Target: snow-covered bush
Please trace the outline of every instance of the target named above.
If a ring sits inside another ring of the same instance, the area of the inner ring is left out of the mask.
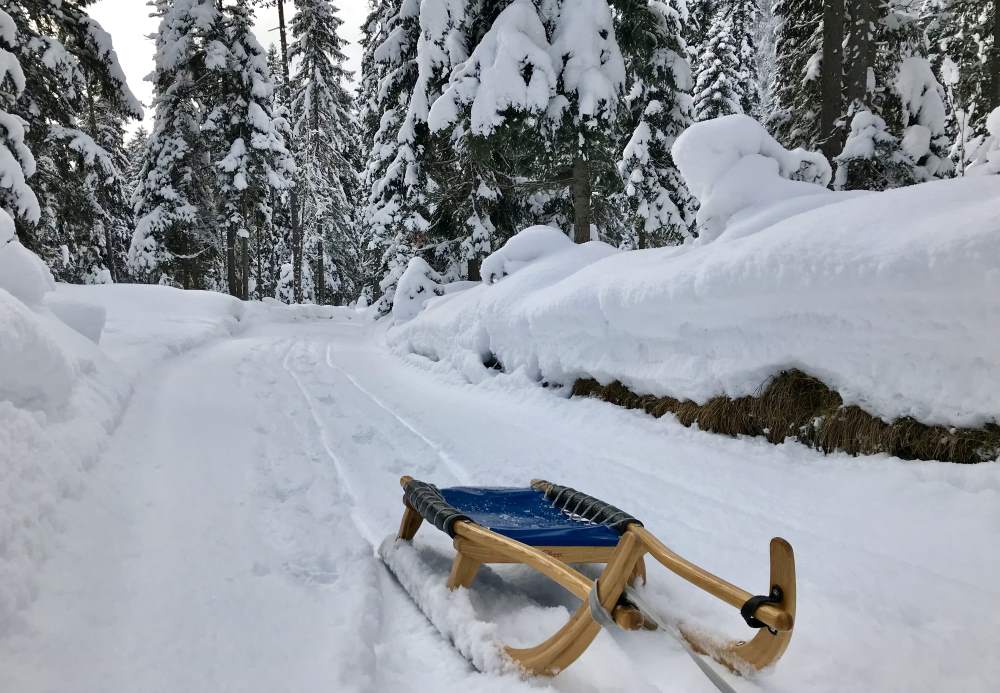
[[[970,162],[966,170],[966,175],[984,175],[1000,173],[1000,106],[991,112],[987,118],[986,125],[988,136],[976,139],[974,149],[970,150]]]
[[[416,316],[423,308],[425,303],[433,297],[443,295],[444,291],[441,286],[444,282],[443,278],[422,258],[414,257],[409,262],[406,269],[400,277],[396,286],[392,307],[392,314],[394,322],[398,324],[409,320]]]
[[[697,217],[700,242],[706,242],[718,238],[733,217],[746,210],[801,196],[823,194],[832,174],[830,164],[822,154],[801,149],[786,150],[753,118],[739,113],[691,125],[677,140],[672,149],[673,156],[692,193],[701,202]]]
[[[527,264],[558,251],[565,250],[572,242],[565,233],[551,226],[539,225],[527,228],[507,241],[503,247],[489,256],[483,261],[481,269],[482,281],[487,284],[495,283],[504,277],[513,274]]]
[[[944,90],[938,82],[929,61],[919,56],[911,56],[900,63],[894,86],[895,90],[901,101],[906,127],[901,142],[903,151],[917,164],[914,172],[924,180],[945,176],[952,170],[952,162],[946,157],[947,140],[945,136],[946,109],[944,103]]]
[[[885,121],[865,108],[857,112],[852,119],[850,131],[841,154],[836,157],[837,168],[834,187],[841,190],[883,190],[915,183],[912,176],[913,162],[901,148],[899,140],[888,132]]]

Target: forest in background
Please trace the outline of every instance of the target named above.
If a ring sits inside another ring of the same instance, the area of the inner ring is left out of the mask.
[[[580,243],[596,238],[626,249],[666,246],[713,233],[695,223],[696,203],[671,158],[671,144],[690,123],[735,113],[752,114],[786,147],[822,151],[835,171],[805,166],[795,177],[845,190],[882,190],[936,179],[1000,170],[990,113],[1000,105],[1000,0],[659,0],[376,0],[364,25],[362,74],[348,74],[335,0],[152,0],[149,11],[156,15],[153,132],[127,132],[144,111],[126,84],[111,38],[86,12],[91,0],[9,0],[0,12],[0,204],[15,221],[19,241],[44,259],[58,280],[75,283],[140,282],[221,291],[243,298],[322,303],[379,302],[386,310],[409,259],[421,255],[440,279],[479,279],[480,262],[520,229],[540,222],[562,228]],[[264,49],[252,32],[254,11],[276,4],[282,18],[279,44]]]

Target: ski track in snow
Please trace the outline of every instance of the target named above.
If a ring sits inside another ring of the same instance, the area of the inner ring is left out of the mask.
[[[994,464],[973,468],[820,455],[804,448],[710,435],[597,402],[564,400],[513,375],[499,375],[472,386],[432,365],[399,358],[384,348],[381,328],[336,321],[255,324],[236,338],[221,340],[155,367],[142,379],[116,436],[89,480],[89,492],[65,512],[63,543],[42,571],[39,598],[8,637],[0,639],[1,693],[169,693],[355,691],[713,691],[683,650],[663,634],[602,635],[576,665],[551,681],[478,673],[441,637],[376,557],[376,548],[397,529],[402,510],[398,477],[407,474],[440,484],[521,485],[538,476],[581,488],[633,512],[679,552],[753,591],[766,587],[768,538],[785,535],[797,550],[800,603],[796,637],[778,668],[752,680],[727,678],[738,691],[986,691],[1000,675],[1000,589],[990,577],[1000,574],[1000,556],[990,549],[1000,523],[1000,474]],[[494,619],[503,637],[528,643],[546,637],[576,604],[573,599],[523,567],[486,566],[468,598],[477,611]],[[723,637],[746,637],[739,616],[651,564],[646,596],[667,614]],[[446,574],[449,538],[424,526],[415,542],[423,556]]]

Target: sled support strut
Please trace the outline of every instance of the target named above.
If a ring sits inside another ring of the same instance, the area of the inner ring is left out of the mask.
[[[448,581],[448,588],[470,587],[480,566],[485,563],[524,563],[551,579],[580,599],[581,605],[562,628],[538,646],[527,648],[506,647],[506,653],[530,674],[553,675],[566,668],[586,650],[601,629],[607,613],[618,627],[631,630],[656,627],[651,615],[648,619],[626,596],[626,587],[645,576],[644,556],[648,555],[676,575],[742,612],[747,623],[759,630],[751,640],[720,645],[679,625],[679,631],[696,651],[709,656],[739,673],[762,669],[780,658],[789,644],[795,620],[796,592],[794,557],[791,546],[782,538],[773,538],[770,547],[770,584],[766,595],[757,597],[678,555],[637,521],[624,524],[617,546],[532,546],[497,533],[464,517],[449,525],[457,552]],[[424,518],[403,497],[406,506],[398,538],[411,541]],[[597,580],[592,580],[570,566],[575,563],[604,563],[605,567]],[[547,482],[535,481],[531,487],[544,492]],[[400,482],[405,490],[413,478],[404,476]]]

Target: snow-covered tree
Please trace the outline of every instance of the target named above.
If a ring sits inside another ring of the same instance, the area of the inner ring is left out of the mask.
[[[987,135],[977,140],[969,153],[970,162],[966,170],[966,175],[993,175],[1000,174],[1000,106],[991,112],[986,119]]]
[[[24,124],[25,142],[35,156],[36,170],[31,182],[41,205],[38,220],[18,219],[18,233],[24,243],[45,259],[60,280],[77,281],[106,280],[116,262],[108,219],[120,215],[121,172],[116,168],[113,156],[99,141],[94,103],[106,118],[122,120],[142,117],[142,108],[129,90],[109,35],[86,13],[86,0],[20,0],[3,5],[18,33],[17,43],[9,46],[11,55],[18,57],[24,79],[22,95],[11,108]]]
[[[339,289],[341,281],[339,266],[350,264],[353,256],[348,238],[357,226],[353,200],[347,197],[357,175],[350,157],[357,146],[353,101],[346,87],[349,75],[345,68],[344,39],[337,34],[342,22],[331,0],[297,0],[297,13],[290,23],[294,40],[289,50],[294,69],[291,77],[293,124],[299,168],[298,183],[301,216],[307,259],[315,268],[315,301],[324,303]]]
[[[218,254],[213,219],[202,213],[212,208],[205,182],[211,178],[204,163],[207,153],[200,129],[203,113],[200,100],[208,59],[205,38],[220,19],[215,0],[155,0],[160,21],[156,36],[155,65],[151,78],[154,89],[155,120],[134,200],[137,222],[129,253],[129,266],[134,276],[145,281],[178,285],[187,288],[208,288],[208,271]],[[224,45],[215,46],[217,54]]]
[[[756,52],[753,36],[758,16],[757,0],[720,0],[712,16],[706,39],[699,54],[694,99],[695,118],[700,121],[733,113],[752,113],[760,99],[756,71]]]
[[[616,165],[619,158],[615,128],[619,118],[625,80],[625,62],[618,44],[611,10],[606,0],[563,0],[551,3],[546,19],[550,27],[550,53],[557,70],[557,93],[549,105],[548,118],[551,135],[547,166],[549,179],[567,181],[572,202],[573,236],[577,243],[589,242],[594,234],[595,208],[600,217],[609,192],[621,187]]]
[[[682,33],[684,21],[683,2],[651,0],[646,2],[629,4],[619,17],[618,36],[626,61],[629,79],[626,100],[626,132],[631,132],[618,166],[625,184],[625,192],[634,218],[626,245],[639,248],[652,247],[681,242],[690,235],[694,220],[693,200],[672,158],[671,149],[676,138],[691,123],[691,72]]]
[[[859,110],[853,117],[849,134],[842,152],[835,160],[837,165],[834,187],[843,190],[884,190],[914,183],[914,162],[902,148],[899,139],[888,132],[885,120],[867,110]]]
[[[539,127],[557,87],[556,71],[551,59],[545,28],[534,4],[529,0],[514,0],[494,18],[489,15],[496,4],[481,3],[467,7],[467,27],[486,26],[490,27],[478,40],[470,58],[456,68],[446,89],[434,103],[429,115],[431,133],[448,135],[455,158],[439,177],[440,205],[449,208],[458,222],[460,238],[457,260],[465,265],[464,275],[478,280],[478,264],[519,229],[524,201],[517,181],[529,175],[533,162],[537,162],[545,144]]]
[[[35,173],[35,159],[26,144],[24,123],[19,117],[11,112],[17,100],[23,92],[26,82],[25,75],[14,51],[19,41],[18,30],[11,16],[5,10],[0,10],[0,214],[12,218],[16,217],[31,222],[37,222],[40,216],[39,202],[26,180]],[[0,248],[14,239],[0,237]],[[1,224],[11,228],[13,224]]]
[[[773,10],[778,22],[776,42],[776,72],[774,80],[774,97],[776,109],[767,126],[783,145],[790,148],[814,149],[820,139],[820,80],[822,63],[823,15],[822,0],[775,0]]]
[[[426,202],[409,194],[408,183],[417,183],[417,176],[412,163],[416,153],[400,134],[417,78],[416,47],[419,34],[419,3],[415,0],[386,0],[374,10],[365,27],[366,35],[364,50],[371,56],[370,74],[363,86],[363,112],[367,129],[377,122],[377,129],[366,144],[369,152],[364,174],[364,189],[370,192],[364,214],[364,223],[370,230],[372,251],[381,255],[378,292],[382,299],[380,309],[386,313],[390,308],[395,285],[411,258],[422,244],[429,224],[426,217]]]
[[[914,172],[917,180],[926,180],[949,175],[952,171],[952,164],[947,154],[948,141],[945,129],[946,115],[944,101],[944,91],[933,72],[930,62],[925,57],[911,56],[901,61],[893,87],[900,101],[903,116],[902,123],[905,128],[902,138],[902,148],[915,163]]]
[[[247,0],[237,0],[216,17],[208,36],[205,64],[214,87],[214,107],[206,116],[203,129],[211,134],[217,152],[213,163],[217,171],[218,227],[225,233],[227,284],[231,294],[246,299],[257,289],[251,283],[252,251],[274,242],[270,236],[272,192],[291,189],[296,166],[285,140],[289,124],[282,118],[273,116],[272,102],[275,86],[271,78],[266,53],[253,34],[253,15]]]

